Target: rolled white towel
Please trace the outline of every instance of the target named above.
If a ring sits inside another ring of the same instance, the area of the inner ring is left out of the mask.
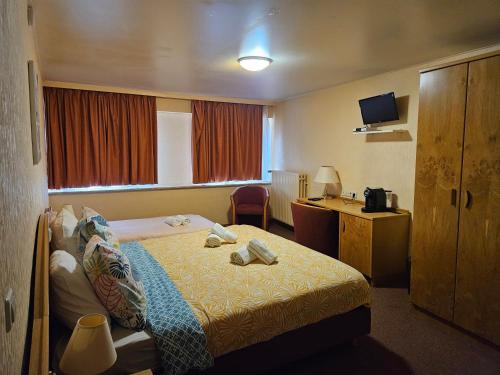
[[[269,265],[273,263],[277,260],[277,257],[263,242],[256,239],[252,239],[248,245],[248,250],[252,253],[258,258],[266,264]]]
[[[232,243],[236,243],[238,238],[236,233],[233,232],[228,230],[221,225],[217,223],[211,228],[211,233],[212,233],[218,236],[227,242]]]
[[[190,219],[187,217],[183,215],[177,215],[173,216],[170,216],[166,217],[165,222],[166,223],[171,226],[174,227],[180,226],[182,225],[186,225],[190,223]]]
[[[182,221],[177,218],[177,216],[169,216],[165,218],[165,223],[173,227],[176,227],[182,225]]]
[[[205,244],[206,247],[210,247],[212,248],[221,246],[223,239],[218,236],[212,233],[210,233],[207,238]]]
[[[255,255],[249,251],[247,246],[242,246],[236,251],[232,253],[231,253],[230,257],[231,263],[238,264],[236,265],[244,266],[250,263],[256,259],[257,259]]]

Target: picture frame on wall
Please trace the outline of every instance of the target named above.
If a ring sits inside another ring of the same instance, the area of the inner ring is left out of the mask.
[[[36,72],[33,60],[29,60],[28,63],[29,96],[30,108],[30,123],[31,127],[32,149],[33,164],[36,165],[40,162],[41,158],[40,137],[40,117],[38,101],[38,76]]]

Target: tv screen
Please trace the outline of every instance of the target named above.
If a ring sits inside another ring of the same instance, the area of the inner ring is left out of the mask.
[[[399,118],[394,92],[384,94],[360,100],[359,101],[363,122],[366,125],[379,123],[389,121],[398,120]]]

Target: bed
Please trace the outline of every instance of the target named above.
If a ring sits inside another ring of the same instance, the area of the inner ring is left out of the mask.
[[[127,243],[143,248],[168,270],[168,275],[189,305],[206,334],[208,351],[215,357],[214,366],[202,372],[208,374],[233,373],[236,367],[240,373],[251,373],[271,369],[370,332],[370,294],[368,284],[359,272],[334,259],[257,228],[242,225],[228,227],[239,235],[238,245],[226,244],[219,248],[212,249],[202,246],[209,230],[205,230]],[[159,368],[160,361],[153,337],[148,331],[136,332],[119,327],[113,327],[112,332],[119,359],[109,373],[131,373],[148,368]],[[257,261],[244,267],[229,264],[229,254],[251,238],[263,239],[278,254],[278,264],[267,266]],[[64,346],[64,337],[59,343],[59,352]],[[260,358],[254,362],[248,358]],[[241,369],[241,363],[245,363],[245,368]]]
[[[173,227],[165,222],[166,216],[147,218],[111,221],[107,222],[117,236],[120,242],[136,241],[150,238],[154,238],[168,236],[176,234],[194,232],[211,228],[215,223],[202,216],[193,214],[186,214],[185,216],[190,219],[190,223],[188,225],[184,225]]]

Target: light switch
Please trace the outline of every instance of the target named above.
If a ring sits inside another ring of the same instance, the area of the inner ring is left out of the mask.
[[[4,299],[5,313],[5,320],[6,326],[5,328],[7,333],[10,331],[15,320],[14,300],[14,296],[13,292],[11,288],[9,288],[6,295]]]

